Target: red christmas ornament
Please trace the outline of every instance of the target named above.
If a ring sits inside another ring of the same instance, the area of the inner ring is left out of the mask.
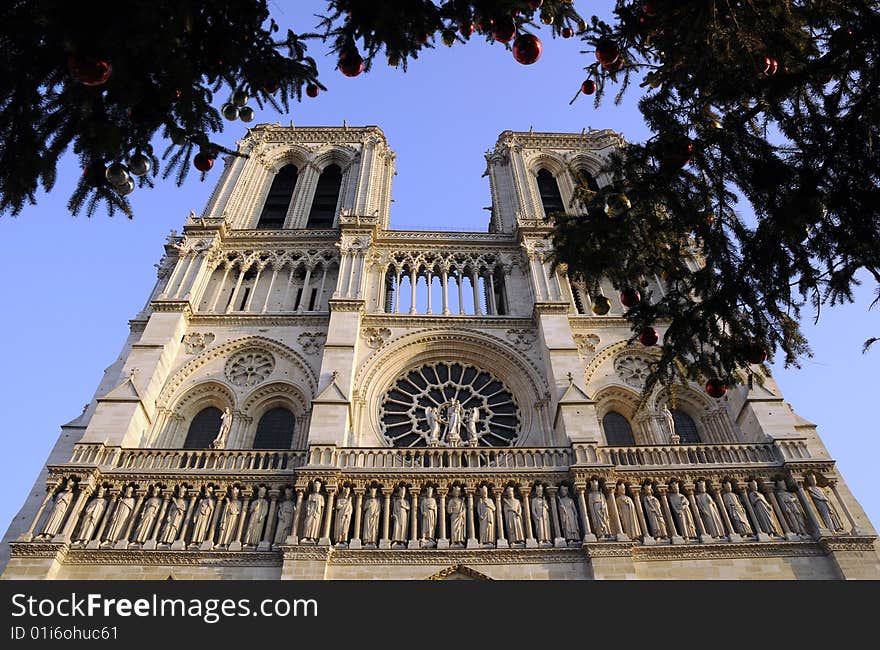
[[[763,63],[763,74],[770,76],[774,75],[777,71],[779,65],[777,60],[773,58],[769,57],[765,57]]]
[[[657,12],[657,0],[646,0],[642,5],[641,9],[644,14],[648,16],[655,16]]]
[[[213,167],[214,161],[206,152],[198,152],[193,159],[193,164],[196,169],[202,172],[207,172]]]
[[[268,94],[273,94],[279,90],[279,85],[275,82],[268,82],[263,86],[263,90]]]
[[[68,56],[68,68],[71,74],[80,82],[88,86],[96,86],[104,84],[109,78],[112,72],[112,67],[110,63],[94,57],[75,55],[72,54]]]
[[[475,29],[473,23],[468,22],[463,24],[459,27],[459,31],[462,36],[467,39],[474,33]]]
[[[608,39],[604,39],[597,42],[596,53],[596,58],[603,67],[608,67],[617,61],[620,57],[620,48],[616,42]]]
[[[714,378],[708,381],[705,387],[707,394],[712,397],[718,399],[724,396],[727,391],[727,386],[720,379]]]
[[[750,364],[762,364],[768,359],[768,351],[762,344],[756,341],[751,341],[747,347],[746,352],[746,358]]]
[[[515,39],[513,46],[513,54],[516,61],[524,65],[529,65],[534,63],[540,58],[542,51],[542,43],[535,35],[529,34],[523,34]]]
[[[655,345],[659,341],[659,336],[656,330],[651,327],[649,327],[642,330],[639,335],[638,339],[641,344],[647,347]]]
[[[661,168],[670,170],[675,169],[680,169],[687,165],[692,156],[694,148],[693,144],[689,138],[683,138],[666,143],[660,160]]]
[[[603,69],[609,72],[613,73],[618,71],[622,69],[625,62],[623,58],[619,58],[613,62],[607,65],[602,64]]]
[[[561,31],[561,36],[566,39],[570,38],[574,35],[574,31],[570,28],[568,27],[564,27]]]
[[[338,62],[338,68],[343,74],[349,77],[356,77],[364,70],[364,62],[359,53],[355,50],[341,52]]]
[[[427,43],[429,39],[429,35],[427,32],[423,32],[423,33],[419,35],[418,39],[417,39],[419,43],[423,45]]]
[[[514,37],[516,30],[516,26],[513,20],[509,21],[505,20],[496,25],[493,34],[494,39],[501,42],[509,42]]]
[[[308,84],[306,88],[306,94],[308,97],[315,98],[319,93],[319,89],[317,85],[313,84]]]
[[[528,4],[530,8],[534,10],[540,8],[543,4],[543,0],[529,0]]]
[[[640,292],[634,288],[626,288],[621,291],[619,298],[622,305],[627,308],[632,308],[639,304],[641,297]]]
[[[591,95],[595,93],[597,89],[597,85],[594,80],[588,79],[583,82],[581,86],[581,92],[586,95]]]

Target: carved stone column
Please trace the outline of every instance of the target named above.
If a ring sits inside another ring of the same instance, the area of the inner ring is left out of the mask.
[[[94,486],[94,477],[90,477],[89,479],[80,481],[78,497],[74,505],[67,514],[67,518],[60,533],[51,539],[54,542],[70,542],[74,527],[78,520],[82,509],[93,490]]]
[[[466,548],[479,548],[479,543],[475,534],[474,511],[474,502],[473,498],[475,491],[475,486],[466,486],[465,488],[467,508],[466,517],[467,533],[468,537],[466,545]]]
[[[447,527],[446,498],[448,490],[446,487],[438,487],[437,491],[439,499],[438,517],[439,531],[439,535],[437,541],[437,549],[449,549],[449,540],[447,536]]]
[[[724,503],[719,490],[718,484],[711,481],[707,481],[707,490],[711,495],[722,518],[728,534],[728,541],[735,542],[743,541],[741,537],[734,529],[727,510]]]
[[[635,507],[642,534],[641,536],[643,544],[648,545],[653,545],[655,541],[651,534],[644,515],[641,496],[641,485],[637,483],[630,486],[630,490]]]
[[[169,504],[174,492],[173,488],[166,490],[160,509],[147,540],[142,547],[143,550],[152,550],[156,548],[157,544],[157,538]]]
[[[496,507],[495,511],[496,529],[496,544],[497,548],[509,548],[509,543],[505,536],[503,521],[502,500],[503,488],[494,487],[492,491]]]
[[[382,487],[383,501],[382,524],[382,536],[379,542],[379,549],[391,549],[390,532],[390,523],[391,497],[394,486]]]
[[[587,509],[585,497],[585,485],[581,484],[575,484],[575,491],[577,498],[577,503],[582,525],[585,532],[583,539],[583,542],[595,542],[598,540],[592,530]]]
[[[695,524],[699,541],[706,543],[712,542],[713,538],[706,533],[705,527],[700,513],[696,503],[694,492],[694,484],[690,481],[684,484],[684,491],[689,503],[689,508]]]
[[[418,533],[418,496],[420,492],[419,488],[414,486],[409,489],[411,498],[410,519],[410,538],[408,544],[408,548],[412,549],[416,549],[420,548],[420,545]]]
[[[362,526],[362,512],[363,496],[365,492],[365,488],[356,486],[353,490],[355,495],[354,522],[353,536],[349,542],[349,549],[358,549],[362,548],[361,532]]]
[[[615,492],[616,485],[607,482],[604,486],[604,491],[606,500],[609,510],[611,527],[617,541],[630,541],[629,536],[624,532],[620,521],[619,514],[616,503]]]
[[[257,548],[258,551],[268,551],[271,547],[271,543],[274,538],[274,527],[276,523],[276,515],[278,500],[281,493],[279,489],[271,489],[268,493],[270,499],[270,503],[266,519],[264,533]]]
[[[299,541],[298,538],[299,523],[302,512],[302,506],[304,495],[304,487],[296,487],[296,500],[293,519],[290,533],[285,541],[285,545],[297,545]]]
[[[189,491],[189,497],[190,497],[185,516],[183,520],[178,538],[171,544],[171,550],[181,550],[185,549],[186,543],[186,537],[191,521],[192,512],[199,494],[199,488],[191,488]]]
[[[115,543],[115,548],[120,549],[126,549],[128,546],[132,531],[146,495],[147,489],[141,488],[137,490],[137,498],[128,521],[122,538]]]
[[[567,543],[560,531],[558,512],[558,507],[556,495],[559,489],[555,486],[545,486],[545,491],[550,502],[551,510],[550,514],[551,522],[551,527],[553,538],[553,542],[555,547],[563,548],[567,547]]]
[[[851,525],[851,533],[857,535],[863,534],[861,530],[857,524],[850,510],[845,501],[841,498],[837,488],[837,480],[829,480],[828,483],[838,503],[843,511],[845,516]]]
[[[519,490],[522,498],[523,516],[523,522],[525,527],[526,545],[527,548],[538,548],[537,540],[534,538],[531,515],[530,504],[530,500],[529,496],[531,491],[531,487],[526,485],[522,485]]]
[[[331,526],[333,521],[336,487],[329,485],[325,488],[327,493],[326,505],[324,513],[324,521],[322,527],[322,533],[318,543],[319,546],[331,546]]]
[[[668,499],[668,486],[664,484],[655,484],[654,488],[659,495],[662,509],[666,520],[671,543],[676,544],[681,544],[685,543],[684,537],[679,534],[676,525],[676,521],[672,514]]]

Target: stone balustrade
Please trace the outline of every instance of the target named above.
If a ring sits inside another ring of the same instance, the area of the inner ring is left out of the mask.
[[[690,444],[647,446],[595,447],[593,456],[598,463],[616,466],[660,467],[683,467],[708,465],[727,466],[779,465],[783,458],[774,443],[754,443],[752,444]],[[804,444],[803,449],[804,455],[798,455],[797,458],[810,458]],[[791,445],[792,451],[798,447]],[[584,457],[591,457],[586,452]]]
[[[116,447],[106,447],[101,444],[80,443],[75,446],[69,465],[96,465],[104,470],[185,471],[200,470],[206,472],[249,472],[291,470],[302,465],[305,459],[305,452],[290,450],[213,449],[127,449]]]
[[[387,470],[444,470],[449,469],[470,470],[567,470],[572,463],[573,455],[569,447],[549,448],[470,448],[466,447],[450,448],[411,448],[405,449],[385,447],[379,448],[338,448],[330,446],[311,446],[309,452],[308,467],[336,467],[342,470],[378,469]]]

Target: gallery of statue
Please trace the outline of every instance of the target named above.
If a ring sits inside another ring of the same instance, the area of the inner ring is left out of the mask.
[[[752,388],[734,387],[716,400],[698,384],[670,395],[662,388],[640,400],[652,348],[633,342],[616,287],[605,281],[596,296],[551,263],[552,214],[568,210],[577,183],[607,184],[601,165],[623,140],[609,129],[575,134],[504,131],[486,158],[492,205],[487,232],[393,231],[389,215],[395,157],[379,127],[306,128],[259,125],[238,142],[243,157],[230,157],[201,216],[193,214],[167,240],[154,289],[85,411],[64,427],[46,465],[2,542],[3,578],[276,578],[831,579],[880,578],[876,533],[811,425],[790,408],[772,378]],[[658,278],[644,278],[643,292],[657,296],[665,290]]]

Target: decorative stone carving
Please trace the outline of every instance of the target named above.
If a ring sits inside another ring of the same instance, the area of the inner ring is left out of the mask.
[[[301,347],[303,353],[307,355],[314,355],[320,353],[327,335],[322,332],[317,332],[313,333],[305,332],[299,335],[297,340]]]
[[[780,534],[777,528],[774,520],[772,507],[763,494],[758,491],[757,481],[749,481],[749,492],[748,496],[757,520],[757,524],[761,532],[771,535],[776,536]]]
[[[214,449],[224,449],[231,429],[233,416],[230,409],[227,407],[222,414],[221,419],[220,427],[217,435],[210,445]]]
[[[205,486],[204,495],[199,500],[193,514],[193,527],[191,539],[192,544],[197,545],[208,540],[211,521],[216,504],[213,494],[213,486]]]
[[[456,447],[460,445],[461,439],[460,433],[463,415],[463,410],[460,403],[457,399],[453,398],[446,408],[446,428],[444,432],[444,437],[446,442],[449,446]]]
[[[425,489],[425,494],[420,500],[419,504],[421,523],[421,544],[422,548],[432,548],[436,545],[435,534],[437,519],[437,511],[438,505],[436,499],[433,495],[433,487],[429,485]]]
[[[284,543],[288,535],[293,520],[295,509],[295,504],[293,500],[293,491],[290,487],[284,489],[284,498],[279,505],[276,516],[276,527],[273,541],[273,545],[277,546]]]
[[[450,543],[453,548],[463,548],[465,543],[466,535],[466,527],[465,523],[466,515],[466,506],[464,501],[460,496],[460,487],[456,485],[451,488],[451,495],[447,502],[447,512],[450,517]]]
[[[398,494],[393,501],[391,517],[393,521],[393,526],[391,536],[392,545],[406,545],[407,541],[407,531],[409,519],[410,506],[406,494],[406,487],[402,485],[398,488]]]
[[[265,487],[261,486],[258,489],[256,498],[250,504],[249,509],[249,517],[243,543],[246,546],[255,546],[259,545],[262,539],[262,534],[269,506],[266,496],[267,491]]]
[[[533,344],[537,340],[537,335],[533,330],[523,329],[507,329],[506,336],[516,350],[525,351],[531,349]]]
[[[183,341],[187,354],[197,354],[201,352],[214,341],[215,337],[213,333],[190,332],[183,336]]]
[[[720,538],[725,536],[724,524],[716,504],[711,495],[706,492],[706,487],[705,482],[701,480],[696,482],[696,493],[694,497],[696,504],[707,534],[715,538]]]
[[[391,329],[384,327],[367,327],[362,330],[361,334],[365,341],[367,346],[374,349],[381,347],[391,335]]]
[[[649,483],[644,486],[643,490],[644,494],[643,499],[646,520],[651,536],[658,539],[664,539],[668,537],[668,532],[667,525],[660,500],[653,493],[653,486]]]
[[[39,538],[46,539],[53,537],[61,531],[65,516],[71,504],[73,497],[73,489],[76,483],[71,479],[67,479],[60,490],[55,497],[52,510],[44,525]]]
[[[598,348],[600,341],[599,335],[591,334],[574,333],[573,335],[573,339],[578,348],[578,351],[581,356],[586,359],[592,358]]]
[[[725,481],[722,486],[722,500],[728,513],[733,528],[736,533],[740,535],[752,535],[753,531],[746,512],[738,495],[732,489],[730,481]]]
[[[110,543],[120,541],[124,539],[128,523],[134,509],[135,501],[133,494],[134,491],[132,486],[128,486],[124,488],[123,496],[118,499],[104,537],[104,541]]]
[[[581,538],[578,521],[576,505],[569,494],[568,486],[560,484],[557,498],[559,515],[563,538],[568,542],[579,542]]]
[[[502,504],[505,525],[507,532],[507,539],[512,547],[525,547],[525,537],[522,516],[522,506],[520,502],[516,497],[512,486],[508,486],[505,490],[505,495]]]
[[[673,481],[670,485],[668,499],[672,515],[674,519],[681,537],[685,539],[691,539],[697,537],[696,527],[690,507],[690,502],[684,495],[680,493],[678,482]]]
[[[76,541],[84,543],[90,541],[96,530],[98,523],[106,508],[107,503],[106,494],[106,488],[103,486],[99,486],[94,497],[87,505],[81,518],[79,532],[76,537]]]
[[[138,543],[143,543],[147,541],[149,537],[159,513],[163,501],[159,495],[159,487],[155,485],[150,488],[150,496],[143,504],[140,515],[140,519],[132,535],[132,541]]]
[[[833,532],[843,531],[844,527],[835,506],[830,500],[824,490],[817,485],[816,477],[812,474],[808,474],[805,478],[806,491],[810,495],[822,521],[827,529]]]
[[[621,354],[615,359],[614,364],[615,371],[624,383],[636,388],[641,388],[650,372],[648,364],[642,357],[632,354]]]
[[[217,544],[222,547],[227,547],[235,540],[237,528],[237,523],[242,511],[242,502],[239,496],[241,491],[237,486],[233,486],[230,490],[230,495],[225,501],[225,507],[220,522]]]
[[[347,486],[343,486],[336,500],[334,526],[334,543],[339,546],[343,546],[348,543],[351,518],[353,511],[353,507],[352,500],[350,496],[351,489]]]
[[[616,492],[615,501],[617,508],[623,531],[630,539],[635,539],[641,536],[641,529],[634,501],[626,494],[626,485],[620,482],[616,487]]]
[[[597,537],[611,537],[611,531],[609,513],[607,503],[603,494],[599,489],[599,484],[597,480],[593,479],[590,484],[590,492],[588,498],[588,505],[590,513],[593,517],[594,531]]]
[[[305,514],[303,528],[303,534],[300,541],[304,543],[316,543],[320,536],[321,521],[325,505],[325,501],[324,497],[321,493],[322,482],[317,479],[313,481],[312,488],[305,505]]]
[[[784,516],[789,526],[794,533],[801,535],[806,535],[807,529],[804,514],[800,506],[796,495],[787,490],[785,481],[781,480],[776,482],[776,492],[777,500]]]
[[[159,536],[159,542],[165,544],[171,544],[176,541],[185,517],[187,506],[185,495],[187,489],[182,485],[178,486],[177,495],[170,500],[166,517],[165,522]]]
[[[539,483],[534,486],[534,492],[530,500],[530,507],[533,524],[533,530],[534,536],[539,545],[548,547],[552,545],[552,532],[550,524],[550,506],[543,492],[543,485]]]
[[[266,380],[271,374],[275,366],[275,359],[271,352],[258,349],[250,348],[238,352],[231,356],[227,362],[225,369],[225,373],[230,382],[238,386],[247,387],[254,386]]]
[[[363,526],[362,541],[365,548],[375,548],[378,542],[379,523],[381,508],[381,504],[380,500],[377,496],[377,487],[371,487],[369,491],[369,496],[364,500],[363,509]]]

